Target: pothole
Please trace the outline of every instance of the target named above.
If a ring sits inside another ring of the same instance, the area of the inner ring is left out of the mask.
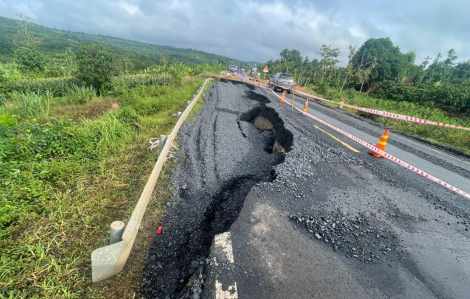
[[[237,120],[240,130],[242,130],[240,122],[249,122],[258,130],[247,130],[248,144],[261,144],[261,147],[252,146],[243,161],[254,161],[261,157],[273,157],[265,160],[267,164],[261,163],[259,168],[253,167],[248,167],[243,171],[209,188],[196,184],[184,184],[170,201],[175,205],[168,209],[163,222],[163,234],[157,235],[148,253],[141,290],[144,298],[185,298],[198,294],[204,287],[203,283],[207,260],[214,237],[228,230],[238,217],[243,207],[245,199],[253,186],[258,182],[274,180],[276,176],[274,166],[284,162],[286,152],[290,151],[293,141],[293,134],[284,127],[284,123],[275,110],[263,105],[240,115]],[[186,157],[180,165],[182,175],[187,181],[185,168],[195,164],[194,159],[203,159],[197,163],[206,163],[206,159],[216,159],[203,152],[201,156],[196,156],[189,157],[182,153]],[[206,174],[200,172],[201,178],[190,178],[194,180],[204,182]],[[263,152],[262,146],[270,155]],[[234,160],[237,164],[241,162]]]
[[[240,115],[237,119],[239,121],[243,121],[251,123],[254,127],[260,131],[265,131],[267,130],[273,132],[274,136],[272,144],[267,144],[266,151],[270,153],[285,153],[291,150],[292,145],[293,141],[293,136],[291,132],[285,129],[283,121],[275,110],[263,104],[251,110]]]

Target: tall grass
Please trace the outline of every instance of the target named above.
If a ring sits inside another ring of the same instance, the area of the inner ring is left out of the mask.
[[[152,233],[148,233],[148,238],[135,243],[141,248],[135,251],[128,264],[129,268],[118,276],[98,284],[91,284],[90,251],[108,244],[107,228],[112,221],[119,219],[126,220],[140,194],[155,161],[157,153],[148,149],[149,138],[169,133],[176,122],[175,112],[183,110],[203,80],[192,78],[180,86],[138,86],[115,98],[121,108],[94,119],[77,122],[50,117],[61,110],[51,110],[49,119],[38,124],[30,114],[19,119],[18,125],[11,127],[8,135],[0,135],[0,141],[5,141],[6,153],[0,168],[0,298],[133,298],[140,282],[140,266],[145,256],[146,248],[151,241]],[[146,218],[162,214],[169,186],[159,181],[154,194],[158,199]],[[75,105],[79,110],[85,106]],[[162,173],[162,178],[169,175]]]
[[[81,82],[75,78],[49,78],[47,79],[34,79],[16,80],[9,81],[5,84],[5,88],[7,93],[19,92],[24,93],[30,93],[43,94],[48,91],[54,96],[62,96],[66,94],[72,86],[81,84]]]
[[[7,113],[12,115],[16,115],[22,117],[29,117],[36,118],[49,117],[51,109],[54,103],[54,98],[52,94],[48,90],[44,94],[29,92],[23,93],[15,92],[11,95],[10,100],[6,100],[0,108],[0,114],[4,114]]]
[[[97,144],[98,149],[103,150],[117,149],[123,146],[125,141],[125,138],[130,136],[132,134],[132,130],[130,126],[119,121],[120,120],[110,113],[100,118],[92,120],[86,118],[83,122],[83,126],[81,130],[84,135],[88,137],[96,138]]]
[[[94,87],[90,86],[82,86],[72,85],[67,91],[66,97],[68,98],[69,102],[69,103],[73,103],[84,104],[91,102],[97,95],[96,89]]]
[[[167,74],[139,74],[135,75],[127,75],[123,76],[113,77],[110,84],[113,91],[118,90],[124,88],[128,89],[140,86],[150,86],[154,85],[159,86],[165,86],[169,85],[172,81],[172,76]]]

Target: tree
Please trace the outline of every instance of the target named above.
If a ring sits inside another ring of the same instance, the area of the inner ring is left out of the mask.
[[[21,70],[28,73],[33,72],[39,73],[45,71],[48,62],[45,56],[37,50],[36,46],[40,43],[41,39],[35,36],[29,29],[30,22],[28,17],[24,16],[21,14],[16,14],[20,18],[17,22],[19,28],[17,34],[13,38],[13,42],[18,48],[14,51],[15,61]]]
[[[403,77],[407,75],[413,64],[415,56],[414,51],[407,54],[401,53],[399,47],[393,45],[393,42],[388,38],[381,38],[377,39],[371,38],[364,43],[354,55],[353,62],[356,68],[361,64],[361,61],[372,61],[375,57],[377,60],[377,64],[371,72],[369,76],[368,80],[378,81],[382,82],[383,81],[392,80],[398,82],[400,82]]]
[[[134,69],[134,65],[132,61],[126,56],[122,55],[118,55],[120,56],[115,56],[115,64],[114,62],[115,68],[114,75],[118,76],[119,75],[127,75],[131,73]]]
[[[320,63],[322,71],[321,83],[323,83],[324,76],[325,77],[328,73],[328,78],[330,78],[331,74],[334,69],[336,65],[336,64],[340,62],[338,58],[340,53],[339,48],[336,48],[332,49],[331,46],[322,45],[322,47],[319,53],[322,57]]]
[[[44,72],[46,68],[48,62],[45,56],[41,53],[34,47],[29,48],[22,48],[16,49],[14,54],[15,58],[15,62],[19,65],[19,68],[25,72]]]
[[[91,85],[101,91],[105,84],[109,82],[112,76],[114,68],[113,66],[114,60],[114,55],[108,51],[101,45],[85,45],[81,44],[77,55],[78,71],[77,77],[89,85]]]
[[[17,21],[18,29],[17,34],[13,38],[13,42],[18,48],[23,49],[33,48],[34,47],[41,42],[41,39],[37,37],[29,30],[29,26],[31,25],[30,18],[21,14],[16,15],[20,18]]]

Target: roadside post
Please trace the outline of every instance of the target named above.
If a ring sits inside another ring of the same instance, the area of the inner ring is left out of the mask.
[[[167,136],[165,135],[160,135],[159,151],[159,156],[162,151],[165,145]]]
[[[341,98],[339,108],[343,108],[344,103],[346,102],[344,101],[346,100],[342,99]]]
[[[293,87],[292,92],[292,99],[291,112],[293,112],[294,108],[295,95],[295,91]]]
[[[122,241],[122,237],[125,227],[125,223],[121,221],[115,221],[111,223],[110,228],[110,240],[109,245],[112,245],[121,241]]]

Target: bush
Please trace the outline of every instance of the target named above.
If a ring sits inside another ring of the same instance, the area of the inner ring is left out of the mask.
[[[78,67],[78,78],[80,79],[88,85],[94,86],[97,90],[101,91],[105,84],[111,80],[114,69],[114,55],[103,47],[102,45],[85,45],[81,44],[79,50],[77,57]]]
[[[327,84],[325,83],[317,83],[319,84],[314,84],[316,85],[312,88],[318,93],[324,95],[328,90],[329,89]]]
[[[470,108],[470,92],[468,92],[468,87],[464,85],[459,86],[450,84],[432,84],[410,85],[388,81],[376,85],[378,86],[370,93],[375,97],[396,101],[405,101],[422,105],[428,105],[432,107],[438,107],[450,111],[467,112]]]
[[[129,106],[119,110],[117,113],[117,119],[121,122],[125,124],[139,128],[141,127],[142,117],[131,107]]]
[[[74,103],[85,104],[90,102],[95,98],[97,94],[95,89],[91,86],[87,87],[85,86],[81,86],[73,85],[68,91],[67,96],[69,99],[70,103]]]

